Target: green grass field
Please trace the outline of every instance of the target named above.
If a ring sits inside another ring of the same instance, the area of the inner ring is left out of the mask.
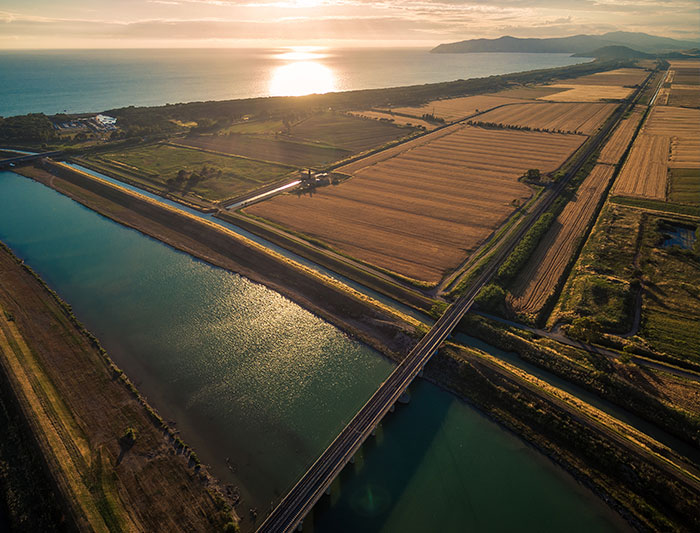
[[[360,118],[339,113],[326,112],[314,115],[291,126],[287,136],[295,140],[318,143],[355,152],[360,152],[383,145],[389,142],[409,135],[415,130],[411,128],[401,127],[376,120]]]
[[[700,205],[700,169],[670,169],[669,201],[684,204]]]
[[[666,248],[662,246],[663,236],[668,226],[665,218],[653,216],[645,227],[643,236],[641,268],[645,281],[646,288],[643,299],[641,328],[639,334],[656,350],[675,356],[700,362],[700,288],[697,283],[700,278],[700,259],[697,246],[694,250],[683,250],[677,247]]]
[[[603,210],[561,294],[555,313],[556,318],[568,321],[581,317],[590,317],[596,320],[607,332],[624,333],[631,327],[633,315],[635,269],[634,264],[637,238],[642,217],[642,212],[609,205]]]
[[[663,215],[640,211],[609,203],[602,212],[562,293],[550,323],[560,320],[570,323],[578,318],[592,318],[604,333],[626,333],[632,328],[636,296],[642,281],[644,285],[642,296],[641,323],[637,336],[653,350],[677,358],[700,362],[700,289],[697,282],[700,277],[700,260],[697,243],[694,249],[684,250],[678,247],[664,248],[664,237],[674,220],[673,215]]]
[[[128,177],[146,183],[159,189],[183,196],[191,192],[211,201],[217,201],[239,195],[276,180],[291,171],[289,167],[256,161],[241,157],[212,154],[199,150],[160,144],[152,144],[133,147],[114,152],[108,152],[93,156],[87,159],[110,166],[120,177]]]

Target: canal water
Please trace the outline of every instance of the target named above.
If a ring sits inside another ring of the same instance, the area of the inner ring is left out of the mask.
[[[222,480],[239,486],[245,501],[242,515],[252,505],[263,516],[318,455],[391,370],[391,363],[279,294],[239,276],[211,266],[101,216],[45,186],[9,172],[0,172],[0,238],[45,279],[68,303],[161,414],[181,431],[183,437]],[[356,464],[347,469],[332,496],[315,510],[316,529],[323,531],[559,531],[616,531],[624,525],[606,506],[559,469],[456,398],[423,381],[414,387],[411,405],[401,407],[384,422],[377,439],[365,446]]]

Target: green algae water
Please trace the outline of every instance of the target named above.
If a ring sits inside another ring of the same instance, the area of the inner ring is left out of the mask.
[[[211,266],[101,216],[44,186],[10,172],[0,172],[0,238],[44,278],[69,304],[151,402],[223,481],[241,487],[245,530],[251,528],[246,506],[256,507],[263,516],[319,454],[392,369],[390,362],[275,292],[229,272]],[[400,407],[384,421],[377,438],[365,444],[356,463],[345,469],[330,498],[324,498],[305,525],[305,531],[614,531],[624,527],[606,507],[559,469],[456,398],[423,381],[413,386],[411,405]]]

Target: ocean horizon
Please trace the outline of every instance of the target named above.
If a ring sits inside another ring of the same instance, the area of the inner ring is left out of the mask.
[[[297,48],[223,49],[38,50],[0,51],[0,117],[32,113],[89,113],[129,106],[152,106],[195,101],[222,100],[381,88],[448,81],[570,65],[590,61],[586,58],[573,58],[570,54],[498,53],[454,54],[430,54],[428,48],[374,48],[340,49],[303,47]]]

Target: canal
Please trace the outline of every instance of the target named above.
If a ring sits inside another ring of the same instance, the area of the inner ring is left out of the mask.
[[[241,515],[254,506],[263,516],[319,454],[392,369],[391,362],[275,292],[235,274],[214,267],[104,217],[41,184],[9,172],[0,172],[0,238],[71,305],[76,315],[101,341],[115,361],[223,482],[238,486],[244,499]],[[616,531],[624,525],[605,505],[558,468],[456,398],[423,381],[414,387],[412,402],[387,419],[377,439],[366,446],[356,464],[348,468],[332,496],[315,510],[315,529],[323,531],[488,531],[525,530]]]

